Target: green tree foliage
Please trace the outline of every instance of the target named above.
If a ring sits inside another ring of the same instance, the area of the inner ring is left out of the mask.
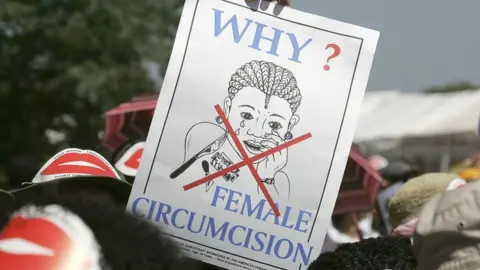
[[[180,3],[173,0],[1,0],[0,5],[0,117],[1,121],[0,136],[0,171],[14,154],[30,153],[43,161],[58,150],[67,146],[92,149],[99,145],[98,133],[104,128],[102,114],[107,110],[137,95],[154,91],[154,87],[145,70],[145,61],[152,61],[164,67],[169,56],[180,13]],[[57,143],[51,143],[46,134],[47,130],[53,130],[65,135],[64,139]]]
[[[464,91],[469,91],[476,90],[480,87],[467,82],[457,82],[455,83],[454,83],[438,86],[429,87],[429,88],[423,90],[424,93],[448,93]]]

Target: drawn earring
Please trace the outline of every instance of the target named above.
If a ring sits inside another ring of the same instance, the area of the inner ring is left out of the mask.
[[[245,127],[245,120],[242,120],[240,123],[241,128],[242,127]]]
[[[289,131],[285,133],[284,138],[286,140],[291,140],[293,137],[292,133]]]
[[[223,122],[220,116],[218,116],[216,117],[216,121],[218,124],[222,124]]]

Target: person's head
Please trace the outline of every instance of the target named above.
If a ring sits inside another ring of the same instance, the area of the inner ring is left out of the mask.
[[[365,239],[359,242],[340,245],[334,252],[329,252],[323,253],[309,266],[308,270],[322,270],[324,269],[333,270],[360,269],[365,270],[377,270],[381,269],[402,270],[413,270],[417,269],[417,263],[412,250],[410,239],[405,237],[398,237],[388,236],[375,238]]]
[[[412,236],[415,227],[416,219],[424,204],[430,200],[435,195],[443,192],[446,190],[454,189],[466,183],[465,181],[454,174],[440,173],[427,173],[409,180],[401,187],[390,201],[389,206],[389,216],[393,229],[395,227],[394,234],[400,234],[406,236]]]
[[[476,269],[480,269],[480,183],[479,181],[474,181],[457,189],[444,192],[433,197],[429,202],[425,204],[418,218],[415,231],[413,238],[413,250],[421,270],[441,270],[446,269],[451,270]]]
[[[244,65],[233,74],[229,83],[228,94],[224,101],[224,111],[239,139],[245,146],[250,156],[256,155],[264,151],[262,145],[260,144],[262,140],[268,139],[268,136],[275,135],[287,140],[292,139],[292,130],[300,119],[296,112],[300,105],[302,97],[295,78],[291,71],[284,68],[273,63],[262,61],[253,61]]]
[[[34,269],[28,266],[35,263],[35,269],[57,269],[47,267],[57,262],[72,259],[85,259],[90,261],[92,267],[80,268],[92,270],[136,270],[197,269],[195,265],[182,265],[187,262],[180,257],[180,251],[174,243],[163,235],[161,231],[146,221],[125,212],[123,205],[113,203],[107,195],[101,194],[92,194],[87,191],[80,191],[76,194],[62,194],[52,185],[45,185],[38,188],[36,193],[32,195],[28,203],[18,205],[17,214],[12,216],[9,224],[0,224],[4,229],[0,236],[0,265],[5,266],[9,262],[22,261],[21,266],[16,264],[14,269],[23,270]],[[54,257],[24,256],[36,250],[36,252],[56,251]],[[18,250],[18,246],[11,246],[12,238],[22,241],[28,250]],[[76,255],[85,255],[85,257],[72,257],[71,249],[77,251]],[[66,267],[58,269],[75,269],[71,267]],[[32,242],[37,245],[32,247]]]

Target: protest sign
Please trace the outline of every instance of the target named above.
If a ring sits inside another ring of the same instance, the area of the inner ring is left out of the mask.
[[[319,255],[343,174],[374,55],[379,34],[375,31],[282,7],[274,4],[231,0],[186,0],[175,43],[134,186],[128,205],[128,210],[157,224],[170,236],[178,242],[187,255],[229,269],[304,269]]]

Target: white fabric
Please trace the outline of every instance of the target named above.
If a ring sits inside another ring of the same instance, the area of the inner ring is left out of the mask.
[[[372,228],[373,216],[371,215],[367,215],[367,217],[363,219],[358,222],[358,227],[361,232],[362,232],[363,236],[364,239],[371,238],[379,237],[381,235]],[[338,244],[351,243],[358,242],[358,239],[352,238],[349,236],[339,231],[334,227],[332,223],[330,223],[330,225],[327,231],[327,234],[330,239],[334,242]]]
[[[452,93],[438,94],[407,93],[396,91],[381,91],[367,92],[364,99],[355,136],[355,140],[359,142],[380,139],[396,139],[414,136],[422,136],[443,135],[463,133],[476,133],[478,125],[480,102],[480,90]]]
[[[457,179],[452,180],[449,185],[448,185],[446,190],[451,190],[456,189],[463,186],[467,184],[467,182],[463,179],[459,178],[455,178]]]

